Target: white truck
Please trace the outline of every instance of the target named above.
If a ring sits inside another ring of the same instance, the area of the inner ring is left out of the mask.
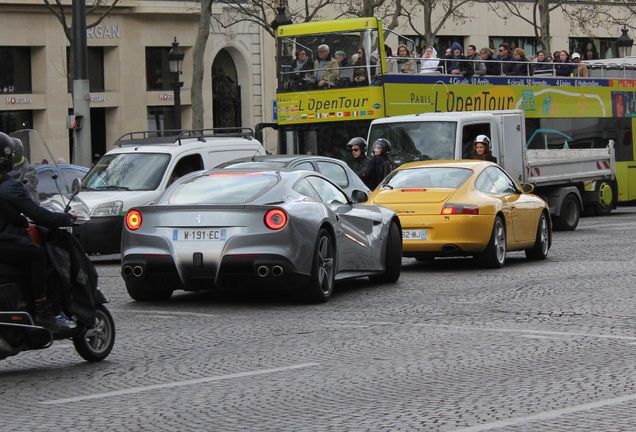
[[[603,193],[616,195],[614,142],[609,140],[605,148],[591,148],[579,149],[569,148],[567,136],[555,130],[535,129],[528,140],[526,135],[524,111],[520,110],[486,111],[418,114],[392,117],[374,120],[369,128],[368,141],[370,145],[378,138],[386,138],[393,144],[391,153],[397,166],[412,161],[435,159],[472,159],[474,138],[481,134],[487,135],[491,139],[492,151],[498,162],[518,183],[525,182],[534,185],[534,193],[542,197],[548,202],[552,216],[554,228],[558,230],[574,230],[578,224],[582,211],[587,208],[602,213],[609,213],[617,200],[610,200],[610,205],[601,205]]]
[[[81,192],[77,195],[88,205],[92,218],[86,223],[73,228],[73,232],[88,253],[112,254],[120,252],[121,235],[124,215],[133,206],[144,205],[154,202],[177,178],[194,171],[213,168],[220,164],[234,159],[265,154],[265,150],[259,141],[254,139],[252,130],[248,128],[217,128],[179,131],[142,131],[127,133],[115,142],[115,147],[104,155],[83,178]]]

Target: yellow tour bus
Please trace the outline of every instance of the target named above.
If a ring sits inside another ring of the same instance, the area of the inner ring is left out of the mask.
[[[374,119],[391,116],[435,112],[456,112],[523,109],[526,120],[527,148],[604,148],[613,139],[616,153],[616,181],[591,182],[588,188],[599,192],[599,204],[593,208],[596,214],[608,214],[617,202],[636,201],[636,162],[632,134],[636,117],[636,65],[627,59],[596,60],[587,63],[589,77],[576,77],[577,69],[573,66],[571,75],[559,77],[558,64],[549,62],[541,72],[532,62],[525,75],[502,75],[466,76],[449,73],[450,63],[440,59],[433,67],[420,58],[387,57],[382,22],[375,18],[355,18],[287,25],[277,28],[277,83],[276,112],[280,154],[318,154],[347,159],[346,143],[355,136],[367,137],[370,122]],[[392,155],[403,163],[409,161],[400,156],[400,142],[392,142]],[[336,60],[338,50],[346,54],[349,63],[338,66]],[[350,60],[354,54],[359,58],[354,65]],[[408,62],[416,67],[402,68]],[[503,69],[503,62],[495,62]]]

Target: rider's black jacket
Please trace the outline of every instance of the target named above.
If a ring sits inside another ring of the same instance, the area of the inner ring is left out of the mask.
[[[32,244],[29,234],[24,225],[20,226],[16,223],[17,219],[16,213],[20,213],[32,220],[36,224],[50,228],[54,228],[69,225],[73,222],[73,217],[67,213],[58,213],[50,211],[39,206],[31,197],[23,184],[5,175],[0,175],[0,200],[4,203],[0,205],[0,242],[15,242],[27,245]],[[14,210],[13,212],[2,206],[8,206]]]

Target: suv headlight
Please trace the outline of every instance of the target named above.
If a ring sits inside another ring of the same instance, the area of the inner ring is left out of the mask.
[[[122,210],[123,205],[123,201],[113,201],[113,202],[98,204],[100,205],[96,206],[91,215],[91,217],[102,217],[115,216],[119,216]]]

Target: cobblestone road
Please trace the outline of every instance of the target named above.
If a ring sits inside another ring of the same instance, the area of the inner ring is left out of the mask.
[[[636,426],[636,259],[636,208],[622,208],[607,218],[583,218],[576,232],[557,232],[547,262],[528,262],[522,254],[509,254],[509,263],[501,270],[481,270],[465,259],[445,259],[426,264],[404,259],[402,276],[398,284],[382,286],[359,281],[339,285],[330,303],[312,306],[290,300],[279,294],[224,295],[209,293],[176,293],[169,303],[136,303],[129,299],[119,274],[118,261],[109,257],[97,258],[101,286],[110,298],[118,332],[115,348],[106,362],[88,365],[75,353],[70,342],[57,342],[48,350],[24,353],[0,362],[0,431],[29,431],[575,431],[628,431]]]

